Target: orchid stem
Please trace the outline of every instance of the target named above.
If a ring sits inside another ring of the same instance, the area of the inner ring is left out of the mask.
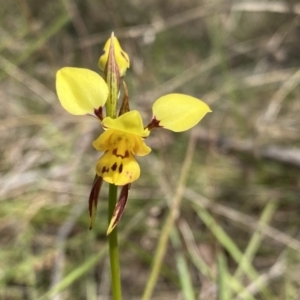
[[[110,266],[111,272],[111,276],[112,290],[113,300],[122,300],[122,293],[120,275],[119,257],[118,242],[118,236],[117,227],[115,227],[113,231],[108,235],[109,245]],[[108,217],[108,222],[109,224],[117,201],[117,186],[113,185],[114,184],[109,184],[109,194]]]

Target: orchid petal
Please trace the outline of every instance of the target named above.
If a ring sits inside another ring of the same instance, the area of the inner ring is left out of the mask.
[[[115,119],[108,117],[104,118],[102,122],[103,127],[109,129],[113,129],[132,134],[142,137],[147,137],[149,134],[149,130],[145,129],[144,130],[143,122],[141,116],[139,112],[135,110],[128,112]]]
[[[140,168],[137,162],[132,153],[132,149],[134,145],[134,143],[131,136],[115,134],[110,139],[111,146],[98,161],[96,165],[96,173],[105,181],[112,184],[118,185],[124,185],[132,182],[138,179],[140,175]]]
[[[169,94],[164,96],[163,96],[155,101],[152,108],[153,112],[153,119],[158,121],[159,126],[173,131],[178,132],[184,131],[189,129],[196,125],[207,113],[211,111],[207,104],[196,98],[187,95],[179,94]]]
[[[106,151],[110,149],[111,147],[110,139],[111,137],[115,132],[115,131],[111,129],[107,129],[109,130],[104,131],[93,143],[94,148],[99,151]]]
[[[151,152],[151,148],[146,145],[144,141],[140,136],[129,134],[119,131],[112,129],[108,129],[97,138],[93,143],[94,148],[99,151],[106,151],[112,148],[114,149],[119,147],[119,143],[122,139],[126,142],[126,146],[127,150],[138,156],[144,156],[150,153]]]
[[[134,140],[135,140],[133,148],[133,153],[139,156],[144,156],[150,153],[151,152],[151,148],[150,147],[146,145],[142,138],[139,136],[134,136]]]
[[[79,115],[94,114],[94,112],[104,105],[108,97],[108,93],[109,93],[107,85],[100,75],[88,69],[80,68],[65,67],[59,70],[56,75],[56,88],[58,96],[62,106],[70,113],[74,115]]]

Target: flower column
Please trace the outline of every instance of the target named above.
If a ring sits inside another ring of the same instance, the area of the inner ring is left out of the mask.
[[[125,75],[126,70],[129,66],[129,59],[126,53],[121,48],[117,40],[112,32],[111,38],[107,42],[104,48],[104,54],[100,57],[98,65],[104,73],[104,78],[107,84],[109,92],[108,98],[106,102],[106,116],[115,119],[117,115],[117,105],[120,88],[121,75]],[[111,271],[112,292],[114,300],[118,300],[122,299],[121,283],[120,278],[119,254],[118,247],[118,236],[117,227],[115,227],[108,237],[109,243],[109,251]],[[113,216],[117,201],[117,186],[112,183],[109,184],[108,223],[109,225]]]

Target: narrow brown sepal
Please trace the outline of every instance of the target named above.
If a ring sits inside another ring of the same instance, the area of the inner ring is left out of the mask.
[[[114,210],[110,223],[107,230],[107,235],[109,235],[113,230],[116,226],[120,220],[122,216],[128,199],[128,195],[130,186],[130,184],[127,184],[122,187],[118,202],[117,203]]]
[[[129,111],[130,111],[129,102],[128,89],[126,84],[124,80],[123,82],[123,87],[124,91],[123,98],[121,106],[119,113],[119,117],[120,116]]]
[[[98,200],[98,198],[103,181],[103,178],[98,176],[97,174],[96,174],[90,194],[89,199],[89,211],[90,221],[90,225],[89,229],[91,230],[93,226],[94,221],[97,208]]]

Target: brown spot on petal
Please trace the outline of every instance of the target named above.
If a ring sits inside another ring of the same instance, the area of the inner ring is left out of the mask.
[[[109,171],[109,169],[104,166],[103,166],[102,170],[102,174]]]
[[[123,169],[123,164],[120,164],[119,169],[119,173],[122,173]]]
[[[116,162],[112,165],[111,169],[114,171],[116,171],[117,167],[117,163]]]

